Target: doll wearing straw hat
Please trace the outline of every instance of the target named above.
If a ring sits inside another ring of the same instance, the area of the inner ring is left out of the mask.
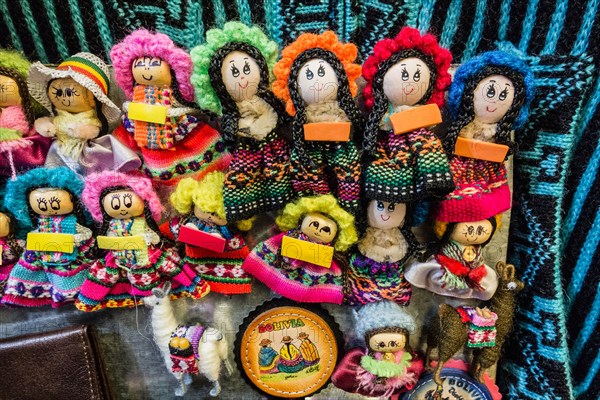
[[[110,125],[116,123],[120,115],[120,109],[108,98],[109,86],[109,71],[107,65],[98,57],[89,53],[81,52],[65,60],[54,69],[37,62],[31,66],[28,79],[30,94],[51,113],[52,117],[38,119],[35,123],[36,130],[42,135],[56,138],[48,154],[46,166],[66,166],[76,173],[85,177],[91,173],[106,170],[113,170],[125,172],[139,168],[141,164],[138,156],[108,133]]]
[[[10,175],[15,176],[17,172],[40,166],[44,164],[51,140],[36,133],[33,128],[35,115],[41,113],[44,108],[28,94],[27,81],[27,73],[31,64],[20,53],[10,50],[0,50],[0,175]]]

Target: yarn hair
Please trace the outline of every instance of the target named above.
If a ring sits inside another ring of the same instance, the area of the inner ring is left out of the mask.
[[[430,71],[430,83],[422,98],[417,104],[437,104],[441,109],[445,101],[444,95],[446,90],[451,85],[451,77],[448,71],[452,58],[451,53],[446,49],[439,46],[436,37],[430,34],[421,35],[416,28],[404,27],[394,39],[382,39],[375,46],[372,54],[365,62],[362,70],[366,85],[363,91],[363,96],[367,109],[371,110],[366,126],[363,147],[368,153],[373,151],[379,130],[380,121],[388,109],[389,102],[383,90],[384,75],[395,65],[403,59],[414,57],[418,58],[425,62]]]
[[[334,248],[338,251],[344,252],[350,248],[358,239],[357,232],[354,223],[354,216],[343,209],[338,203],[333,195],[322,195],[311,197],[303,197],[292,203],[288,203],[276,220],[276,223],[281,231],[287,231],[299,227],[304,216],[309,213],[313,212],[325,214],[330,218],[335,221],[338,227],[338,232],[335,239]]]
[[[237,136],[240,114],[236,103],[227,90],[223,81],[221,69],[224,58],[233,51],[240,51],[246,53],[254,59],[258,65],[260,70],[260,80],[258,90],[256,95],[265,101],[274,109],[278,116],[278,124],[285,123],[286,113],[283,104],[273,93],[269,88],[269,68],[265,59],[259,50],[251,45],[243,42],[229,42],[224,45],[215,51],[210,61],[209,70],[210,83],[220,102],[222,115],[221,120],[221,130],[223,138],[233,151],[237,140]]]
[[[270,71],[272,71],[278,56],[278,44],[270,40],[258,26],[249,27],[241,22],[232,21],[225,23],[222,29],[211,29],[206,34],[206,43],[195,47],[191,51],[191,58],[193,62],[193,70],[191,81],[196,93],[196,101],[202,108],[213,112],[219,115],[223,115],[223,96],[219,93],[220,85],[213,85],[213,78],[209,72],[214,61],[215,53],[220,49],[230,43],[243,43],[255,50],[261,57],[256,56],[240,48],[240,50],[246,52],[254,58],[261,68],[261,88],[264,81],[267,88],[271,79]],[[263,79],[263,67],[259,59],[264,60],[267,79]],[[220,64],[219,71],[220,76]]]
[[[133,96],[134,80],[132,72],[132,64],[135,59],[146,56],[159,58],[167,63],[173,72],[173,90],[176,98],[180,95],[182,103],[194,101],[194,90],[190,81],[192,70],[192,62],[190,56],[182,49],[176,46],[169,36],[159,32],[154,33],[145,29],[138,29],[127,36],[119,43],[113,46],[110,53],[110,57],[114,68],[116,82],[130,100]]]

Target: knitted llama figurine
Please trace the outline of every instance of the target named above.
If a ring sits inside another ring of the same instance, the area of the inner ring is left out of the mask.
[[[33,127],[36,114],[42,112],[43,107],[30,96],[27,86],[27,75],[30,65],[23,55],[15,51],[0,49],[0,87],[2,88],[0,98],[0,175],[16,177],[17,172],[21,172],[44,164],[51,140],[36,133]]]
[[[269,39],[258,27],[249,27],[239,22],[228,22],[220,29],[208,30],[206,43],[193,49],[191,55],[194,65],[194,72],[191,79],[196,91],[197,102],[202,107],[221,115],[221,131],[232,152],[232,161],[227,172],[223,194],[227,220],[232,222],[251,217],[259,213],[280,209],[292,198],[293,192],[290,179],[291,167],[289,159],[290,148],[279,132],[288,118],[282,102],[274,96],[270,89],[271,70],[275,64],[279,50],[277,44]]]
[[[214,169],[226,169],[231,156],[225,151],[225,143],[221,140],[217,131],[201,121],[200,111],[194,108],[194,90],[190,82],[193,65],[190,56],[182,49],[177,47],[167,35],[160,33],[154,33],[144,29],[138,29],[127,36],[112,48],[110,55],[115,71],[115,78],[120,88],[124,91],[128,101],[123,104],[123,124],[115,130],[114,134],[131,148],[141,153],[143,161],[143,171],[146,175],[167,185],[174,185],[183,177],[200,177]]]
[[[349,43],[341,43],[331,30],[319,35],[308,33],[303,34],[282,50],[282,59],[274,66],[274,72],[277,79],[273,84],[273,92],[286,103],[286,109],[293,117],[292,131],[294,144],[292,148],[291,161],[293,169],[292,184],[297,195],[304,196],[333,193],[339,200],[340,205],[351,212],[356,212],[359,203],[361,170],[359,152],[352,140],[352,132],[361,132],[364,126],[362,116],[354,101],[358,88],[356,81],[360,77],[361,67],[354,63],[357,56],[357,47]]]
[[[109,134],[111,126],[117,122],[120,115],[120,109],[108,98],[110,78],[108,66],[98,57],[90,53],[80,52],[66,59],[55,68],[48,67],[37,61],[31,66],[28,78],[29,90],[32,96],[44,106],[53,117],[37,119],[35,123],[36,130],[42,135],[56,138],[49,151],[45,163],[46,167],[66,166],[83,177],[95,172],[110,170],[126,172],[138,169],[141,164],[139,157],[113,136]]]

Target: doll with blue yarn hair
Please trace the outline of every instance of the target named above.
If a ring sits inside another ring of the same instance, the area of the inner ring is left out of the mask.
[[[332,376],[332,381],[336,387],[348,392],[360,394],[364,396],[389,398],[412,389],[416,384],[423,369],[423,362],[417,353],[411,350],[409,343],[410,334],[416,330],[416,324],[414,318],[402,307],[391,301],[384,301],[365,305],[356,311],[356,334],[360,339],[364,339],[364,347],[350,349],[338,365]]]
[[[71,235],[73,239],[73,252],[67,252],[63,249],[41,250],[26,250],[10,273],[2,300],[3,304],[31,307],[50,305],[57,307],[75,300],[93,258],[93,244],[92,231],[85,226],[88,220],[80,199],[83,188],[83,183],[76,174],[66,167],[40,168],[34,169],[8,182],[4,202],[5,207],[13,212],[18,223],[31,232],[50,234],[64,234]]]

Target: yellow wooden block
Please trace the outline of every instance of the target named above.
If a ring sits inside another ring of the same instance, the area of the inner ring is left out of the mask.
[[[74,249],[74,237],[72,234],[56,233],[48,233],[30,232],[27,236],[27,250],[50,252],[73,253]]]
[[[334,249],[333,247],[319,244],[298,239],[287,236],[283,236],[281,250],[281,255],[287,257],[307,262],[327,268],[330,268],[333,259]]]
[[[111,250],[141,250],[147,248],[147,246],[143,237],[138,235],[121,237],[97,236],[97,244],[100,249]]]
[[[130,102],[127,113],[128,118],[132,120],[147,122],[158,124],[165,124],[167,116],[167,107],[160,105],[151,105],[142,103],[134,102]]]

